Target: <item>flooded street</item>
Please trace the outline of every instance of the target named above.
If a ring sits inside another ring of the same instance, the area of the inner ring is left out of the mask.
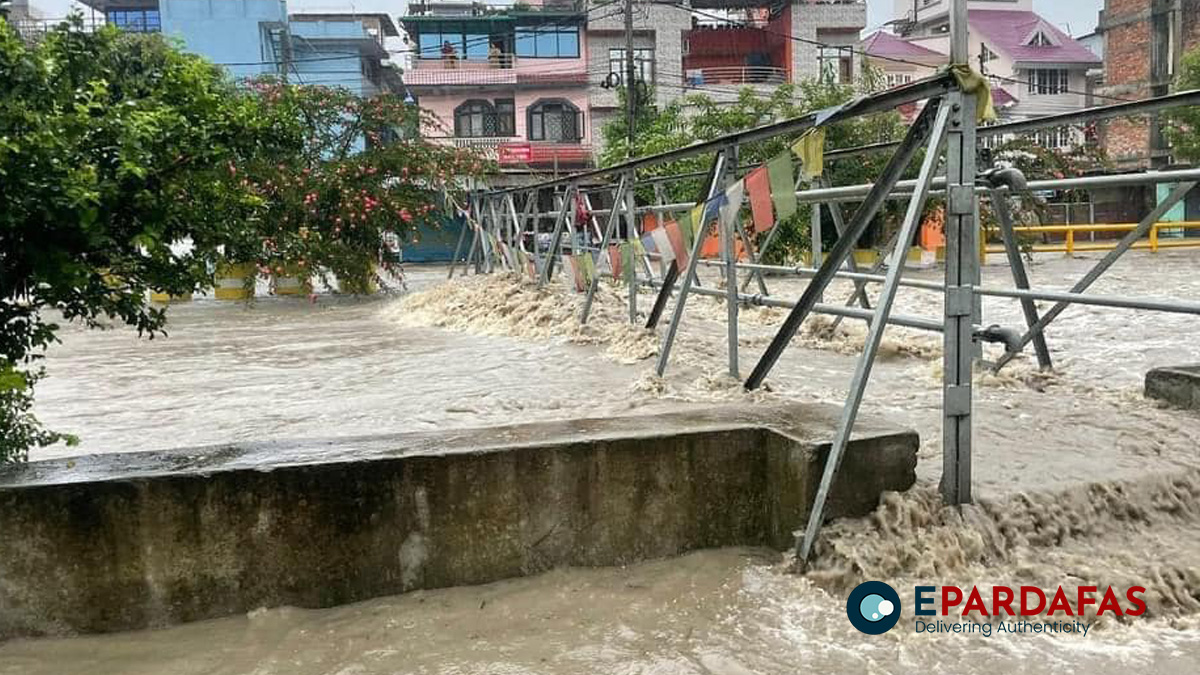
[[[1046,333],[1057,372],[1039,373],[1029,353],[997,375],[979,373],[975,390],[974,469],[977,504],[961,511],[940,507],[934,489],[941,472],[941,335],[889,328],[861,413],[919,431],[918,485],[904,495],[888,495],[876,515],[827,527],[816,568],[807,578],[792,575],[775,552],[726,548],[622,568],[570,569],[482,586],[418,592],[325,610],[278,608],[157,631],[0,644],[0,674],[366,675],[389,673],[593,673],[718,674],[820,672],[1023,672],[1031,669],[1192,673],[1200,653],[1200,412],[1168,409],[1141,396],[1142,378],[1151,367],[1200,362],[1200,322],[1193,316],[1075,306],[1053,323]],[[123,328],[101,333],[71,327],[46,359],[48,377],[38,386],[37,413],[49,427],[81,436],[80,447],[43,450],[32,459],[288,438],[327,437],[635,414],[724,404],[787,400],[842,402],[865,330],[862,321],[847,320],[831,339],[815,334],[827,320],[811,321],[784,354],[763,391],[747,393],[726,373],[725,306],[709,298],[691,297],[665,378],[652,375],[659,337],[628,325],[623,287],[606,287],[585,329],[575,323],[578,300],[558,284],[544,291],[505,277],[473,277],[444,287],[445,268],[411,268],[409,296],[366,300],[262,298],[251,306],[202,300],[170,308],[167,338],[145,341]],[[912,608],[903,607],[900,627],[876,638],[859,634],[845,618],[845,593],[864,578],[888,581],[907,599],[916,584],[1145,585],[1148,615],[1100,621],[1087,636],[930,635],[914,632]],[[1200,258],[1188,252],[1130,253],[1090,290],[1096,294],[1193,300],[1200,298]],[[740,315],[741,375],[748,374],[784,317],[784,310],[749,308]],[[1096,257],[1040,256],[1030,270],[1035,289],[1065,290],[1093,265]],[[940,294],[902,287],[895,312],[937,318],[942,312]],[[1023,326],[1016,300],[986,299],[983,325]],[[1011,288],[1008,268],[995,256],[984,270],[984,287]],[[772,295],[795,299],[804,282],[768,277]],[[826,293],[826,303],[842,302],[851,286],[839,282]],[[924,270],[905,277],[938,280],[941,270]],[[638,306],[645,313],[654,298],[643,291]]]

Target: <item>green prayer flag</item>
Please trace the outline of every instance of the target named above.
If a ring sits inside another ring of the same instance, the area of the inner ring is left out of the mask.
[[[767,162],[771,196],[775,208],[777,221],[782,221],[794,214],[797,209],[793,168],[790,152],[784,152]]]
[[[986,78],[966,64],[957,64],[950,66],[950,70],[964,93],[974,95],[976,99],[976,116],[978,121],[989,121],[997,119],[993,104],[990,82]]]
[[[581,257],[585,284],[591,284],[596,275],[595,261],[590,253],[584,253]]]
[[[621,244],[620,248],[622,267],[625,279],[627,283],[633,283],[636,275],[634,264],[634,244],[628,241],[626,241]]]

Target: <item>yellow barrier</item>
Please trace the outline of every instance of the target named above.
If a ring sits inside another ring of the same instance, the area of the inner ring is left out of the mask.
[[[1081,245],[1076,243],[1076,233],[1107,232],[1129,232],[1137,227],[1137,223],[1120,223],[1106,224],[1095,224],[1053,225],[1014,227],[1017,234],[1064,234],[1065,238],[1061,243],[1035,244],[1031,247],[1034,252],[1064,252],[1069,255],[1079,252],[1112,250],[1116,245],[1118,240],[1109,240],[1098,242],[1090,241]],[[1161,241],[1159,229],[1200,229],[1200,221],[1181,221],[1179,222],[1158,222],[1150,228],[1149,239],[1141,240],[1133,244],[1132,248],[1156,252],[1161,248],[1200,248],[1200,238]],[[981,249],[981,259],[986,260],[987,253],[1004,253],[1004,246],[989,246]],[[999,236],[998,230],[989,230],[990,235]]]

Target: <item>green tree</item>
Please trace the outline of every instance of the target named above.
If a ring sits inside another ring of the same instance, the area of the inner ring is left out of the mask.
[[[286,130],[287,145],[272,149],[241,168],[253,192],[262,199],[266,207],[253,236],[242,240],[242,248],[229,254],[239,262],[256,262],[262,271],[309,270],[321,275],[331,272],[352,287],[363,288],[373,274],[368,261],[379,259],[381,240],[387,234],[401,241],[410,239],[422,223],[437,227],[441,193],[458,190],[465,179],[488,171],[491,165],[469,151],[417,139],[414,130],[433,122],[428,113],[392,94],[366,99],[345,89],[310,85],[291,85],[267,78],[249,84],[274,128]]]
[[[261,206],[261,199],[243,188],[227,167],[253,155],[276,135],[250,96],[238,94],[217,67],[173,48],[157,36],[126,34],[110,28],[85,34],[77,18],[55,29],[33,46],[26,45],[5,22],[0,21],[0,327],[0,461],[25,458],[27,451],[66,438],[42,428],[29,412],[33,384],[42,372],[33,363],[56,338],[56,317],[95,326],[108,319],[124,322],[151,336],[163,330],[165,314],[146,304],[147,290],[187,293],[210,283],[209,267],[222,243],[234,239]],[[188,239],[192,245],[188,253],[172,251],[171,244]]]
[[[847,85],[817,80],[779,86],[764,95],[749,87],[744,88],[733,103],[720,103],[703,94],[686,95],[660,108],[645,106],[639,109],[633,157],[658,153],[837,105],[878,90],[882,85],[878,71],[866,68],[857,84]],[[859,118],[830,126],[826,132],[826,149],[833,149],[897,140],[903,136],[904,126],[899,113],[889,112]],[[887,161],[887,153],[872,153],[827,163],[826,175],[834,185],[870,183]],[[809,208],[802,204],[796,215],[784,222],[767,257],[774,260],[793,259],[808,248]],[[605,148],[600,159],[602,166],[611,166],[625,160],[628,143],[624,116],[617,116],[601,130]],[[799,134],[788,134],[738,147],[739,163],[745,165],[764,161],[788,149]],[[711,154],[649,167],[640,176],[667,176],[706,171],[712,162]],[[696,201],[702,188],[698,179],[671,181],[664,190],[669,201]],[[878,223],[895,219],[895,205],[889,203]],[[652,201],[652,194],[643,189],[638,196],[644,202]],[[832,237],[835,230],[831,222],[821,230]]]
[[[1172,153],[1177,159],[1190,163],[1200,162],[1200,107],[1194,106],[1172,108],[1165,114],[1166,124],[1163,131],[1172,147]],[[1175,83],[1176,91],[1200,89],[1200,48],[1195,48],[1185,53],[1181,61],[1181,67]]]

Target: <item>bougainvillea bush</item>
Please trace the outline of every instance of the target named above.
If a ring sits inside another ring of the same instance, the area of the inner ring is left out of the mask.
[[[257,263],[262,273],[312,273],[322,276],[330,273],[356,287],[364,287],[373,275],[371,262],[387,263],[379,254],[384,235],[394,234],[400,242],[412,240],[421,224],[437,227],[445,207],[443,195],[461,192],[471,179],[489,170],[489,164],[469,151],[421,140],[416,133],[429,114],[391,94],[365,99],[341,88],[287,84],[274,79],[260,79],[249,83],[273,123],[294,138],[296,146],[270,152],[244,167],[229,166],[230,173],[242,171],[266,207],[251,239],[243,241],[240,249],[230,249],[231,260]]]

